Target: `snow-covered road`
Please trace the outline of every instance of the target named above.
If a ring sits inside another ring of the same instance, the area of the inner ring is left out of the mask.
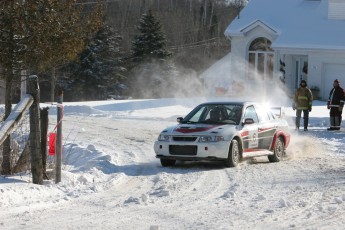
[[[224,168],[220,162],[201,162],[179,163],[173,168],[163,168],[154,156],[153,143],[162,129],[175,122],[171,119],[129,119],[100,113],[89,116],[78,114],[69,114],[64,117],[63,127],[65,135],[63,181],[58,184],[48,180],[44,186],[35,185],[25,182],[30,175],[25,175],[0,179],[0,229],[141,229],[145,230],[186,229],[342,229],[345,224],[345,154],[343,148],[344,132],[325,133],[324,128],[316,126],[321,122],[319,118],[314,120],[308,133],[293,133],[291,145],[288,149],[288,159],[278,163],[269,163],[266,157],[259,158],[243,162],[236,168]]]

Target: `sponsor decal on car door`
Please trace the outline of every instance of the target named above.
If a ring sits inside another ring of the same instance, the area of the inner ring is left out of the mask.
[[[262,124],[259,128],[259,139],[260,139],[259,143],[260,147],[258,148],[265,149],[269,149],[272,143],[274,134],[275,134],[276,128],[273,123],[265,123],[267,124]]]
[[[258,131],[258,129],[256,125],[249,125],[248,128],[248,148],[250,149],[254,149],[258,148],[259,144]]]

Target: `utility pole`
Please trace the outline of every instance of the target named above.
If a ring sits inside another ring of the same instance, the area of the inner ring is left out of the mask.
[[[62,128],[63,108],[63,91],[60,89],[58,89],[57,92],[57,131],[56,142],[56,146],[55,151],[56,149],[56,168],[55,183],[57,183],[61,182],[61,175],[62,155]]]

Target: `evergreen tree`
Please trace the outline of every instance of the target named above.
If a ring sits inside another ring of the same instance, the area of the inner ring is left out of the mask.
[[[147,14],[144,14],[140,20],[139,26],[137,27],[139,34],[135,36],[135,38],[132,44],[132,57],[135,62],[151,61],[157,59],[163,60],[171,55],[165,48],[166,44],[165,37],[162,31],[161,24],[154,16],[150,9]]]
[[[125,77],[121,74],[126,70],[122,65],[120,47],[119,42],[121,41],[121,37],[115,32],[111,26],[105,24],[88,43],[84,51],[80,54],[77,62],[73,62],[69,64],[69,70],[72,74],[73,78],[71,82],[66,85],[65,97],[71,100],[77,100],[81,99],[90,100],[105,99],[107,94],[111,94],[118,90],[117,87],[119,83]],[[75,90],[79,90],[79,95],[74,95]],[[76,98],[76,96],[81,96],[81,98]]]
[[[146,14],[144,14],[140,20],[138,28],[139,34],[135,36],[134,40],[132,43],[132,59],[134,66],[131,70],[131,80],[129,83],[132,89],[132,96],[141,98],[143,97],[148,98],[166,96],[166,92],[163,92],[162,89],[167,89],[166,83],[170,81],[175,70],[173,64],[167,59],[171,54],[166,50],[165,35],[163,34],[160,22],[155,17],[150,9]]]
[[[97,3],[93,11],[83,12],[82,6],[76,5],[75,0],[58,1],[60,0],[46,0],[24,1],[9,0],[0,2],[0,64],[3,70],[3,77],[6,82],[5,105],[5,120],[12,111],[12,93],[15,80],[19,81],[20,73],[21,70],[26,70],[30,73],[41,73],[49,70],[67,61],[74,59],[84,46],[84,40],[100,25],[103,12],[102,3]],[[10,137],[4,141],[2,167],[1,174],[12,174],[10,143]]]

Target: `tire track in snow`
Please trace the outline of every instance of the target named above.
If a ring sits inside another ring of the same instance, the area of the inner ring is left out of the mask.
[[[211,169],[206,166],[201,168],[196,165],[200,164],[192,164],[184,169],[192,172],[181,175],[179,180],[183,183],[179,183],[178,187],[179,193],[184,194],[184,196],[191,197],[191,199],[196,201],[201,200],[212,200],[217,197],[224,192],[224,188],[226,188],[227,179],[223,168],[220,165],[220,168],[216,167],[216,168],[211,167]],[[197,167],[196,169],[193,167]]]
[[[153,217],[162,221],[156,224],[163,229],[219,229],[222,225],[226,230],[236,225],[236,229],[264,228],[268,229],[307,228],[337,229],[337,223],[343,223],[344,205],[335,201],[336,196],[341,196],[342,192],[337,190],[338,186],[333,187],[331,183],[344,182],[338,174],[343,173],[340,169],[345,164],[337,159],[327,158],[327,153],[323,152],[315,140],[297,136],[289,150],[292,155],[289,160],[277,163],[268,163],[267,158],[241,163],[238,168],[232,168],[228,169],[208,164],[195,163],[178,165],[172,168],[164,168],[159,165],[159,160],[154,158],[152,145],[160,128],[143,125],[127,132],[127,139],[121,139],[128,121],[122,123],[118,121],[110,124],[115,130],[107,129],[110,135],[114,135],[108,140],[100,141],[105,147],[116,146],[114,150],[118,155],[112,155],[118,164],[119,170],[114,173],[121,176],[108,180],[111,184],[110,188],[93,195],[89,202],[96,207],[91,210],[103,211],[107,217],[122,212],[133,214],[132,219],[123,214],[118,223],[133,222],[133,226],[141,221],[133,216],[139,216],[143,219],[151,221]],[[341,162],[336,171],[328,170]],[[127,150],[133,154],[125,155]],[[88,139],[92,140],[92,134]],[[111,142],[120,139],[115,143]]]
[[[279,194],[276,194],[274,190],[283,191],[280,187],[286,184],[285,194],[280,195],[281,198],[277,204],[277,199],[271,199],[273,204],[274,202],[277,207],[273,207],[267,210],[266,214],[262,216],[268,222],[279,222],[279,219],[290,218],[294,220],[289,226],[279,226],[282,227],[301,227],[299,226],[310,227],[311,225],[320,226],[326,226],[323,223],[328,218],[332,219],[334,218],[327,215],[326,219],[322,218],[319,215],[313,220],[313,213],[330,208],[324,208],[329,206],[329,200],[325,201],[324,197],[323,188],[326,184],[330,176],[326,169],[332,168],[333,163],[324,161],[325,154],[327,155],[324,151],[325,148],[318,143],[316,143],[314,138],[307,138],[307,142],[301,146],[295,145],[294,148],[299,149],[302,153],[297,153],[290,161],[278,163],[285,164],[289,167],[289,171],[282,171],[281,174],[273,174],[272,195],[279,197]],[[301,186],[298,185],[293,188],[288,184],[296,185],[296,181],[300,181]],[[278,167],[273,171],[279,171]],[[289,182],[292,178],[294,181]],[[329,210],[333,210],[332,206]],[[294,175],[292,177],[288,174]]]

